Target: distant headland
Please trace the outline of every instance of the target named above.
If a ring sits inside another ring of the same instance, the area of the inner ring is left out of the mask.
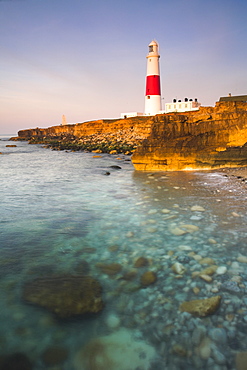
[[[12,140],[26,140],[32,143],[41,143],[50,148],[61,150],[80,150],[114,154],[123,153],[127,155],[132,155],[132,162],[136,170],[149,171],[166,171],[212,169],[227,167],[234,167],[247,166],[247,102],[241,100],[233,99],[223,99],[215,103],[215,107],[201,107],[196,111],[180,113],[176,112],[151,116],[134,117],[123,119],[89,121],[89,122],[23,130],[18,132],[18,137]]]

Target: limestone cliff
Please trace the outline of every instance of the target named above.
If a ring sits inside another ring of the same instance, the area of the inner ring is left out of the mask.
[[[97,150],[101,152],[111,152],[112,148],[116,152],[131,153],[150,133],[154,118],[155,117],[134,117],[132,118],[113,120],[103,120],[91,121],[82,123],[54,126],[45,129],[41,128],[22,130],[18,132],[18,140],[27,140],[33,143],[44,143],[56,149],[87,150]]]
[[[87,150],[97,150],[110,153],[113,148],[113,152],[130,153],[135,151],[131,159],[136,170],[158,170],[171,171],[195,169],[208,169],[224,167],[247,166],[247,103],[232,101],[216,102],[215,107],[200,107],[199,111],[158,115],[150,117],[136,117],[124,119],[91,121],[83,123],[55,126],[44,129],[40,128],[18,131],[18,139],[23,140],[30,140],[34,142],[46,142],[52,141],[52,147],[56,149]]]
[[[135,117],[131,118],[114,120],[102,120],[90,121],[82,123],[70,124],[66,125],[54,126],[46,128],[38,128],[32,129],[22,130],[18,132],[18,137],[21,139],[29,140],[33,137],[49,137],[72,136],[80,138],[97,134],[112,134],[119,135],[123,132],[130,135],[132,133],[134,137],[139,137],[142,139],[148,136],[150,132],[151,126],[153,122],[153,117]]]
[[[208,169],[224,167],[234,167],[247,165],[247,104],[242,102],[217,102],[215,107],[201,107],[199,111],[195,112],[181,113],[175,113],[155,116],[155,120],[151,128],[150,134],[135,151],[132,157],[133,166],[138,170],[160,170],[169,171],[201,169]]]

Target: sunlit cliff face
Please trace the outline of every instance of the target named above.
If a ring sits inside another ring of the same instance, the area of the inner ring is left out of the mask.
[[[133,155],[132,160],[135,169],[147,171],[154,170],[170,171],[191,170],[207,170],[217,168],[247,166],[247,103],[239,102],[221,102],[216,104],[215,108],[209,107],[202,107],[198,112],[191,114],[178,115],[178,114],[160,116],[157,121],[152,127],[150,136],[137,149]]]

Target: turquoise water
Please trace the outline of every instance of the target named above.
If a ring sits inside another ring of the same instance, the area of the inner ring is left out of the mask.
[[[234,369],[237,353],[247,351],[246,331],[247,327],[246,262],[242,262],[247,255],[246,204],[247,198],[246,183],[238,179],[224,176],[221,172],[146,173],[134,171],[129,157],[53,151],[23,142],[8,142],[3,139],[0,143],[1,161],[0,285],[1,295],[0,355],[5,356],[20,352],[29,358],[34,369],[99,370],[181,369]],[[103,298],[105,306],[102,312],[92,317],[66,320],[60,320],[47,310],[27,303],[23,298],[24,287],[35,278],[63,274],[78,274],[82,265],[86,266],[87,274],[97,279],[103,287]],[[217,295],[222,297],[219,310],[211,316],[199,318],[180,311],[179,306],[184,301],[211,297]],[[82,349],[96,339],[101,340],[107,348],[104,354],[96,352],[99,360],[89,363]],[[213,275],[210,283],[195,275],[195,271],[201,271],[210,265],[200,264],[200,260],[207,257],[213,259],[212,265],[222,268]],[[119,263],[123,269],[112,277],[104,273],[97,267],[98,263]],[[147,288],[140,285],[141,275],[147,271],[154,271],[158,280]],[[146,266],[139,268],[133,266],[138,257],[144,257],[149,261]],[[186,271],[178,275],[172,268],[176,261]],[[49,350],[59,353],[48,361],[44,354]],[[111,357],[110,365],[102,360],[103,356]],[[134,276],[130,279],[124,278],[129,272]],[[192,206],[200,206],[199,211],[193,211]],[[5,147],[15,143],[18,147]],[[108,342],[115,342],[116,348]],[[119,165],[120,169],[110,167]]]

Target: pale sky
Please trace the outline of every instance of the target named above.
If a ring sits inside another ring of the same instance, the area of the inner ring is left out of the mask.
[[[0,133],[14,134],[21,129],[59,125],[64,114],[69,123],[82,122],[95,119],[120,117],[121,112],[144,111],[145,76],[146,72],[146,56],[148,52],[148,45],[154,38],[159,43],[162,93],[163,105],[173,99],[196,98],[205,106],[209,105],[214,106],[220,96],[247,94],[247,0],[241,0],[103,0],[0,0]]]

